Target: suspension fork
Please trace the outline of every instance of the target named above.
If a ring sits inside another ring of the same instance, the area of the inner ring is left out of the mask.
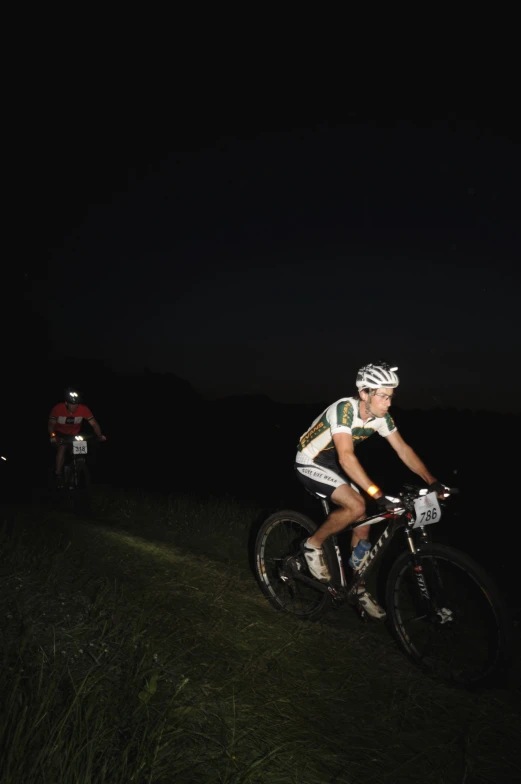
[[[412,556],[413,569],[416,580],[422,599],[430,604],[432,600],[425,578],[423,568],[417,547],[416,548],[411,529],[407,528],[405,532],[409,549]],[[422,537],[428,542],[429,538],[425,531],[422,531]]]
[[[71,448],[71,452],[69,466],[69,479],[67,485],[68,487],[75,486],[75,461],[74,456],[72,453],[72,446]]]
[[[438,563],[436,559],[432,559],[431,566],[432,570],[436,577],[438,586],[443,587],[443,582],[441,574],[439,568]],[[431,541],[428,531],[423,527],[421,530],[421,538],[420,547],[421,549],[421,544],[429,544]]]
[[[74,481],[73,484],[75,491],[78,487],[78,464],[79,460],[83,460],[83,459],[80,455],[79,459],[78,457],[73,458],[72,464],[73,468],[73,477]]]

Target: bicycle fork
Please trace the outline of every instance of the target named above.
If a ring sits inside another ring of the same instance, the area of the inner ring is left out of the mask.
[[[422,563],[410,531],[406,529],[406,535],[408,544],[412,557],[414,574],[420,594],[421,600],[427,611],[427,617],[432,617],[438,624],[444,624],[453,620],[453,613],[448,607],[440,607],[428,588]],[[434,575],[441,587],[442,584],[441,577],[436,562],[433,560],[433,569]],[[428,535],[423,529],[421,534],[426,543],[430,542]]]

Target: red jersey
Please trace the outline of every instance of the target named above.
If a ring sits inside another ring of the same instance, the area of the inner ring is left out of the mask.
[[[55,432],[60,434],[69,435],[75,435],[79,433],[82,420],[85,419],[88,421],[95,419],[90,409],[83,404],[79,403],[77,409],[73,415],[68,409],[65,402],[61,402],[54,406],[50,413],[49,419],[55,421]]]

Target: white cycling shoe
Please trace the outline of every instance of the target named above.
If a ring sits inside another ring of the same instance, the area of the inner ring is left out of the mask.
[[[386,617],[386,612],[370,594],[364,586],[359,586],[353,595],[356,601],[367,613],[371,617],[377,620],[384,620]]]
[[[308,544],[308,538],[302,544],[302,551],[304,554],[308,568],[312,576],[322,582],[330,582],[331,577],[325,558],[323,548],[319,547],[314,547]]]

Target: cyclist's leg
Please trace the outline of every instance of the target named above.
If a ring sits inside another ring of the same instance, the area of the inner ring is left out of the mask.
[[[370,535],[370,525],[365,525],[363,526],[359,526],[352,530],[351,543],[351,550],[353,550],[356,546],[360,540],[368,540]],[[365,512],[358,520],[362,520],[366,517]]]
[[[63,470],[64,461],[65,457],[65,453],[67,445],[65,444],[59,444],[57,448],[56,461],[56,473],[61,474]]]
[[[295,467],[298,478],[310,492],[319,494],[323,497],[330,499],[338,508],[332,510],[323,524],[308,541],[311,546],[319,548],[328,537],[344,529],[350,523],[365,517],[365,504],[361,495],[351,487],[348,477],[339,469],[334,470],[314,464],[302,464],[296,463]],[[360,538],[365,529],[359,529],[356,542]]]
[[[310,544],[317,547],[322,546],[322,543],[330,536],[339,532],[352,522],[365,518],[365,503],[361,495],[354,490],[349,484],[342,484],[334,490],[330,497],[332,501],[336,504],[338,508],[332,510],[323,524],[310,539]],[[368,526],[357,531],[356,538],[353,545],[355,534],[353,531],[352,546],[355,546],[360,538],[366,538],[362,533],[368,533]]]

